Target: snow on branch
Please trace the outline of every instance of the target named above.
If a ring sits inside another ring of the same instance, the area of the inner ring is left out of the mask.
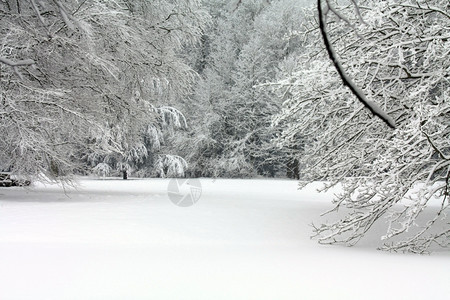
[[[30,59],[22,60],[14,62],[6,58],[2,57],[0,57],[0,62],[12,67],[23,66],[25,66],[35,64],[34,60]]]
[[[107,163],[103,163],[103,162],[98,164],[93,168],[93,172],[99,176],[105,177],[111,174],[112,169]]]
[[[35,1],[36,0],[30,0],[32,7],[36,14],[36,15],[41,23],[46,29],[49,36],[52,37],[52,36],[46,25],[41,13]]]
[[[163,125],[168,126],[172,126],[175,128],[185,129],[187,128],[187,124],[186,119],[182,112],[177,109],[173,107],[166,106],[162,106],[162,107],[157,108],[157,112],[160,114]]]
[[[336,55],[327,34],[326,27],[326,23],[325,19],[328,11],[332,10],[332,6],[327,2],[327,7],[322,11],[322,0],[317,0],[319,20],[319,24],[321,35],[322,35],[327,52],[342,80],[345,86],[347,86],[351,91],[364,106],[372,112],[372,114],[378,117],[390,127],[394,130],[396,126],[395,121],[374,102],[368,99],[367,98],[364,93],[350,78],[345,72]]]
[[[11,67],[19,78],[23,79],[23,78],[18,69],[19,66],[27,66],[35,64],[35,61],[31,59],[20,60],[15,62],[3,57],[0,57],[0,63],[1,63],[5,64]]]
[[[75,25],[72,23],[77,22],[72,16],[72,15],[67,12],[67,10],[61,2],[62,1],[56,1],[56,0],[54,1],[58,8],[61,16],[64,22],[70,30],[75,30]]]
[[[188,166],[187,162],[181,157],[177,155],[162,154],[159,155],[155,165],[156,170],[159,176],[163,178],[170,177],[185,177],[185,172]]]

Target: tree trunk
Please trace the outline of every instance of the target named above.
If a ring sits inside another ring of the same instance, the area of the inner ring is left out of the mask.
[[[300,176],[299,163],[298,159],[291,159],[287,164],[287,177],[291,179],[295,179],[299,180]]]

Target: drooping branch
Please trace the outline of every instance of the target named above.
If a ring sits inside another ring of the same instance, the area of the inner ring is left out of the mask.
[[[367,98],[364,93],[350,78],[345,72],[336,55],[327,34],[326,27],[325,17],[328,12],[330,8],[326,7],[325,11],[322,10],[322,0],[317,0],[319,23],[320,30],[327,52],[342,80],[345,86],[347,86],[360,102],[374,115],[378,117],[390,127],[394,130],[396,126],[395,121],[374,102],[368,99]]]

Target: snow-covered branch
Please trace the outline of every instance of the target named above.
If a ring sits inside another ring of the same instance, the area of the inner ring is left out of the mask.
[[[35,61],[31,59],[22,60],[16,61],[15,62],[3,57],[0,57],[0,62],[5,64],[11,67],[26,66],[35,64]]]
[[[35,61],[31,59],[28,59],[16,61],[12,61],[4,57],[1,57],[0,55],[0,63],[6,64],[7,65],[11,67],[16,75],[20,78],[23,79],[23,78],[19,70],[18,71],[18,67],[23,66],[27,66],[35,64]]]
[[[430,251],[439,245],[448,247],[448,220],[449,168],[450,146],[448,138],[450,127],[448,120],[449,105],[447,99],[450,92],[448,85],[448,45],[442,38],[447,35],[445,29],[450,27],[450,19],[438,10],[445,10],[444,1],[434,0],[425,5],[412,1],[403,1],[401,6],[397,1],[385,0],[378,3],[364,2],[364,8],[355,13],[353,1],[346,6],[334,4],[333,11],[320,7],[329,20],[322,19],[325,38],[329,44],[332,36],[331,58],[337,58],[336,52],[340,54],[339,64],[331,64],[329,50],[319,54],[314,50],[321,35],[309,35],[309,42],[304,54],[298,57],[299,63],[296,69],[276,84],[269,87],[284,100],[282,111],[274,120],[274,125],[283,128],[277,143],[290,149],[299,135],[306,146],[298,151],[291,150],[303,167],[304,183],[319,180],[327,180],[326,187],[341,185],[344,190],[333,199],[335,206],[326,213],[344,212],[342,219],[315,226],[316,238],[322,243],[340,243],[353,245],[375,224],[382,226],[383,220],[387,220],[384,250],[421,252]],[[395,131],[386,131],[368,117],[365,106],[355,105],[350,99],[351,92],[341,84],[335,65],[346,68],[344,75],[353,80],[367,98],[379,103],[397,122]],[[349,27],[340,17],[344,16],[354,26]],[[410,24],[414,30],[406,30],[401,24]],[[436,210],[436,202],[447,204]]]

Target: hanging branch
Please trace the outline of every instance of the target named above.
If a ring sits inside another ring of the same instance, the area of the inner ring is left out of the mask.
[[[338,60],[336,54],[333,49],[328,37],[326,29],[326,24],[325,19],[326,15],[330,9],[329,4],[323,12],[322,10],[322,0],[317,0],[319,20],[319,24],[321,35],[322,35],[327,52],[342,80],[345,86],[347,86],[351,91],[364,106],[374,115],[378,117],[390,127],[394,130],[396,126],[395,121],[374,102],[366,98],[364,93],[350,78],[345,72],[342,66]]]

